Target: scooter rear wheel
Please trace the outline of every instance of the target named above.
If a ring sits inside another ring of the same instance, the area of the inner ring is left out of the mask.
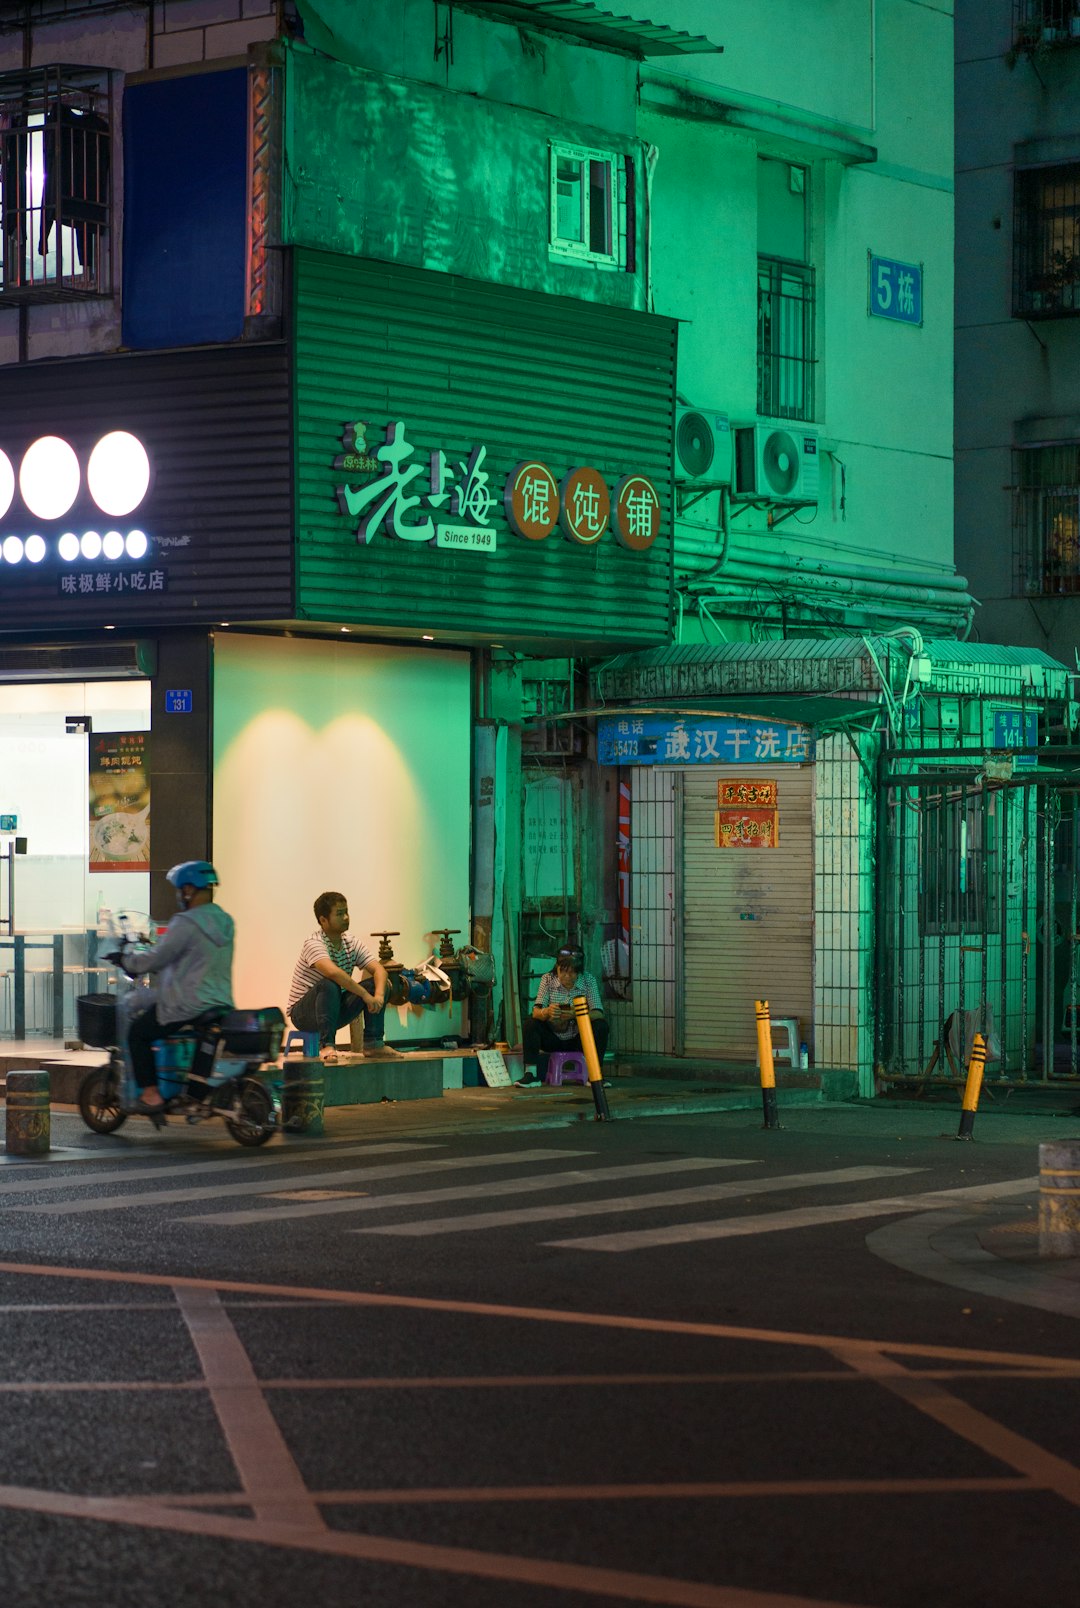
[[[270,1094],[261,1082],[248,1078],[241,1081],[236,1101],[224,1120],[230,1134],[236,1142],[247,1147],[257,1147],[263,1145],[273,1136],[277,1126],[276,1114]]]
[[[102,1134],[110,1134],[122,1126],[127,1117],[120,1104],[120,1078],[117,1068],[111,1062],[90,1070],[81,1080],[78,1091],[78,1107],[83,1121],[92,1131]]]

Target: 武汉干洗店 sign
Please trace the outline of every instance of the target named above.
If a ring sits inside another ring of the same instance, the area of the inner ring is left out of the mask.
[[[598,763],[616,765],[676,765],[734,763],[804,763],[809,757],[809,729],[792,723],[723,717],[671,717],[651,716],[604,717],[597,722]]]

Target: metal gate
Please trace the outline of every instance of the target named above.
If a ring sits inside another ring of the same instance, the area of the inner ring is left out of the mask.
[[[1018,1080],[1078,1079],[1080,995],[1077,871],[1080,836],[1080,775],[1075,774],[1076,754],[1062,755],[1062,779],[1045,778],[1045,749],[1037,773],[984,751],[918,748],[884,753],[877,830],[877,978],[875,1059],[878,1076],[886,1080],[963,1077],[974,1033],[983,1033],[988,1047],[986,1078]]]

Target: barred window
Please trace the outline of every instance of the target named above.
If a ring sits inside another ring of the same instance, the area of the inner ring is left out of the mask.
[[[1016,170],[1014,190],[1014,315],[1025,318],[1058,318],[1080,314],[1080,161],[1069,164]]]
[[[814,342],[815,304],[813,268],[803,263],[759,255],[758,264],[758,415],[779,419],[811,420],[814,416]]]
[[[0,305],[49,299],[63,299],[106,294],[111,288],[109,240],[110,134],[109,74],[95,69],[52,66],[0,74]]]
[[[1017,449],[1014,453],[1013,521],[1017,590],[1020,595],[1046,596],[1080,593],[1080,443]]]
[[[1080,41],[1080,0],[1013,0],[1013,36],[1018,48],[1026,51]]]

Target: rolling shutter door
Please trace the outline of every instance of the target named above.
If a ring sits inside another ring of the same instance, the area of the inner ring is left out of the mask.
[[[684,1053],[736,1060],[756,1058],[754,999],[768,998],[773,1017],[798,1017],[802,1039],[811,1043],[813,1000],[813,767],[754,765],[753,775],[779,781],[779,842],[772,850],[717,849],[714,838],[718,779],[747,774],[747,767],[736,765],[683,770],[683,849]]]

